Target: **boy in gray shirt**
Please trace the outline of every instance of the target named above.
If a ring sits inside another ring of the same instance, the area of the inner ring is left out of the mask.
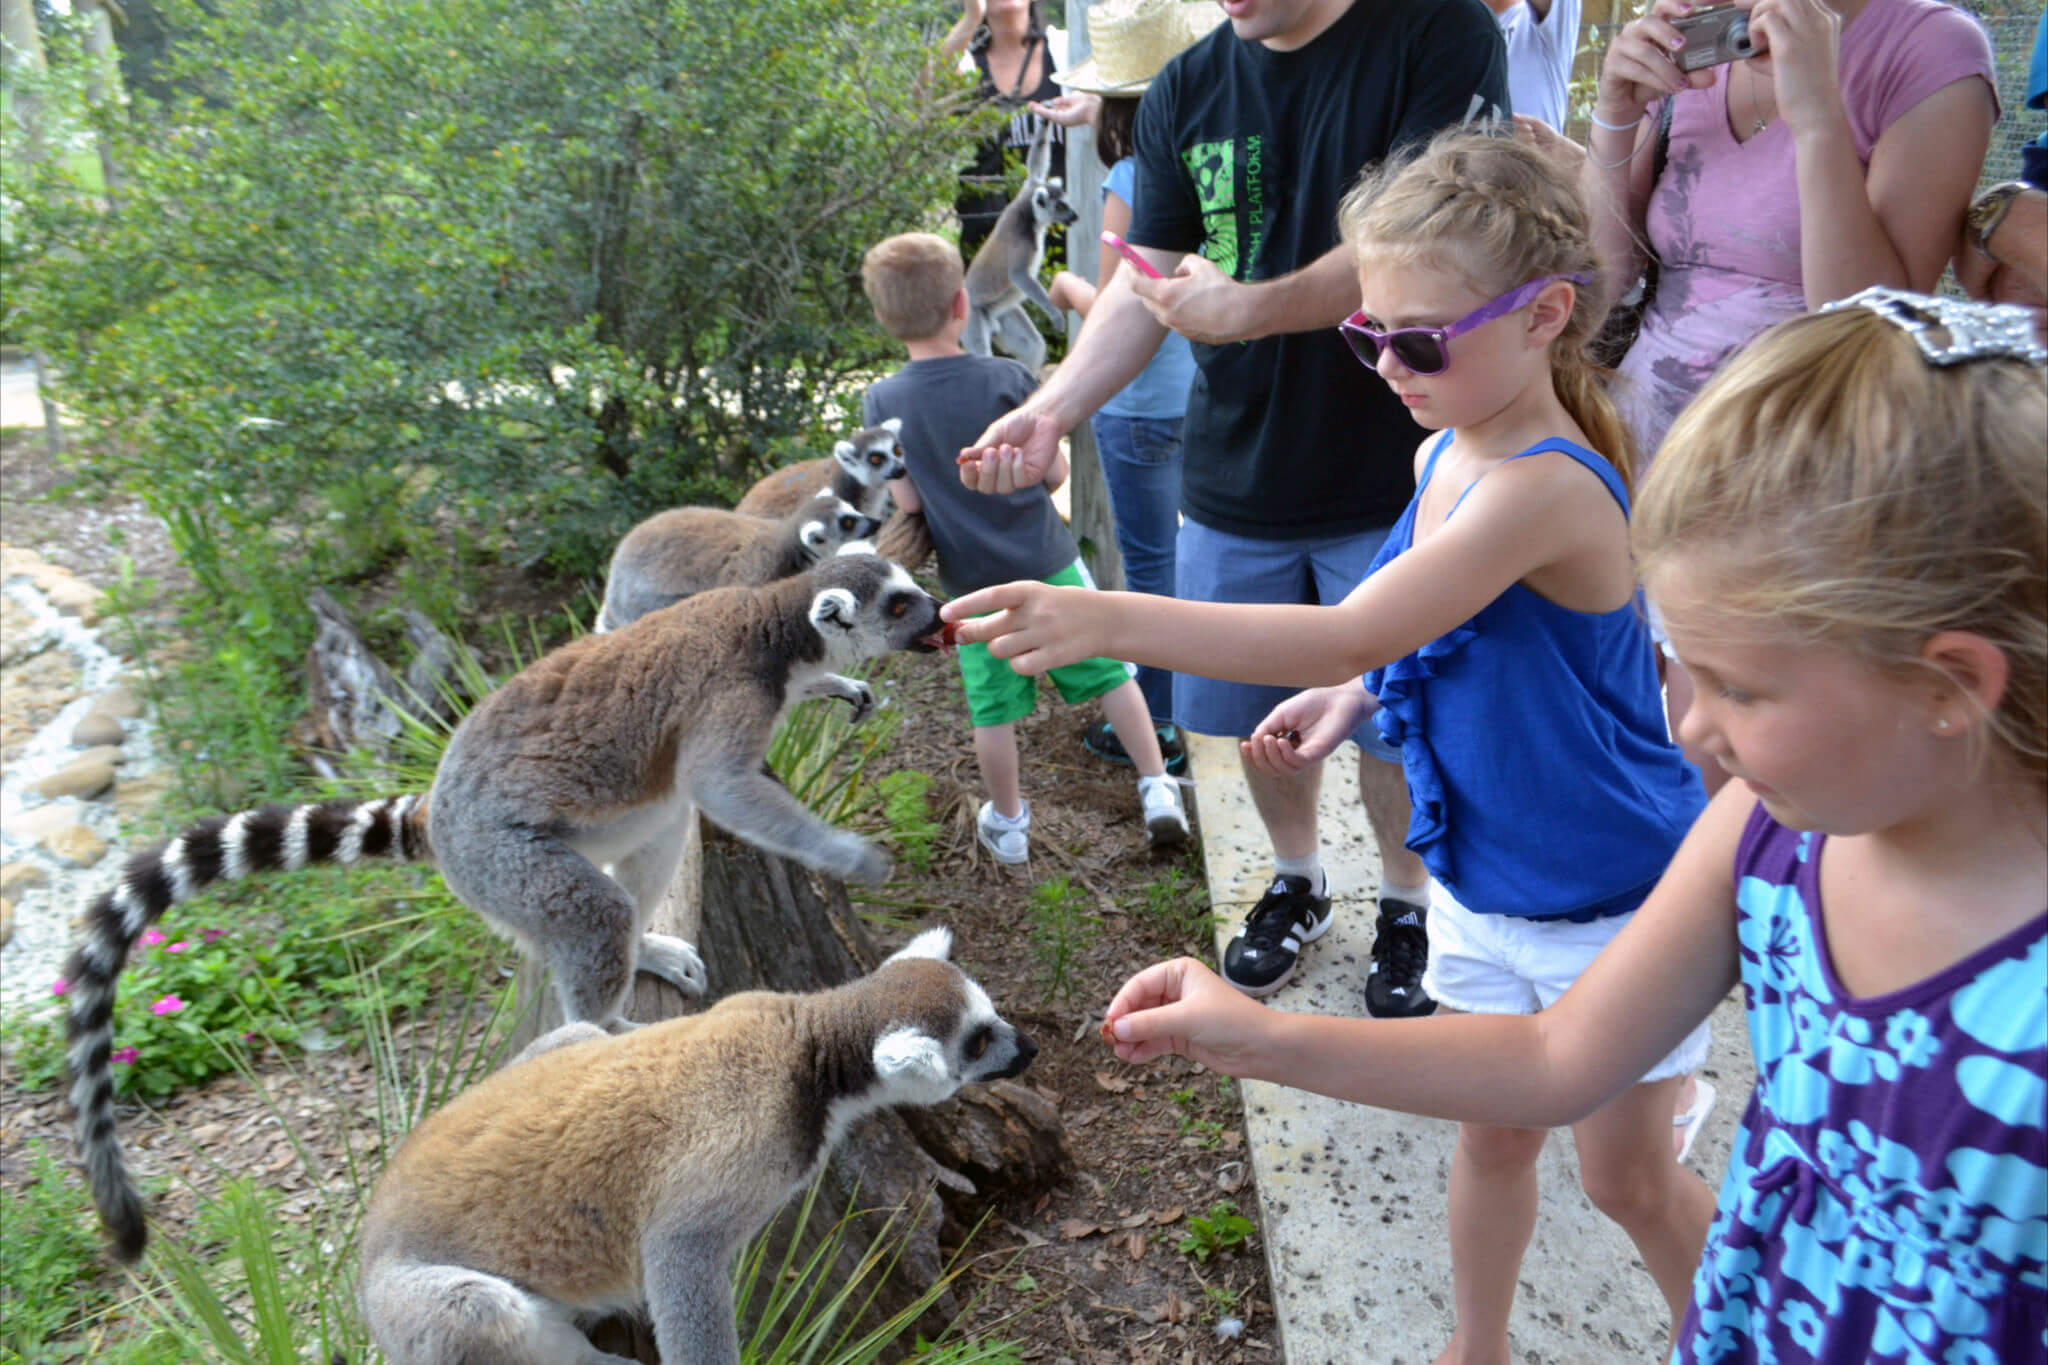
[[[907,474],[890,484],[898,508],[923,513],[936,549],[942,586],[953,595],[1020,578],[1092,587],[1075,542],[1049,497],[1067,475],[1063,455],[1044,483],[1009,494],[984,494],[966,488],[958,477],[955,456],[995,418],[1018,405],[1036,388],[1036,377],[1014,359],[967,355],[959,346],[968,306],[959,250],[931,233],[909,233],[887,238],[863,258],[862,283],[881,327],[905,345],[910,364],[868,388],[863,398],[863,426],[899,417]],[[977,837],[999,863],[1020,864],[1028,857],[1029,804],[1022,796],[1015,723],[1034,709],[1037,683],[988,653],[986,645],[961,644],[958,655],[982,777],[990,795],[977,816]],[[1184,842],[1189,829],[1176,780],[1167,775],[1147,705],[1128,664],[1093,658],[1048,674],[1070,704],[1101,698],[1103,711],[1133,759],[1149,842],[1156,845]]]

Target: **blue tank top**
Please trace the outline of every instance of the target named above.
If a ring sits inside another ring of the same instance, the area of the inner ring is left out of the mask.
[[[1399,746],[1414,808],[1406,843],[1462,905],[1481,913],[1588,920],[1631,911],[1646,897],[1706,801],[1701,781],[1668,736],[1650,638],[1639,598],[1606,614],[1569,611],[1517,582],[1460,627],[1363,678],[1381,704],[1376,719],[1383,737]],[[1431,451],[1421,482],[1368,573],[1411,548],[1417,509],[1451,433]],[[1597,453],[1555,438],[1538,443],[1511,459],[1549,452],[1566,454],[1599,477],[1626,514],[1628,494],[1617,472]]]

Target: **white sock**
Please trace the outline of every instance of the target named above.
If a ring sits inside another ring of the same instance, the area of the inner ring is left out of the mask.
[[[1378,894],[1381,899],[1397,899],[1414,905],[1426,907],[1429,902],[1427,878],[1421,883],[1413,886],[1403,885],[1383,878]]]
[[[1304,857],[1290,858],[1275,856],[1274,863],[1276,875],[1304,877],[1308,879],[1310,894],[1321,896],[1327,893],[1327,880],[1318,851]]]

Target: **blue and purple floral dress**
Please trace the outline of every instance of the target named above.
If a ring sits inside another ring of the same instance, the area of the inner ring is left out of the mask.
[[[1818,874],[1824,836],[1785,829],[1757,807],[1742,838],[1735,865],[1742,976],[1758,1080],[1735,1144],[1674,1360],[1682,1362],[1910,1362],[1914,1365],[1991,1365],[2048,1357],[2048,913],[1919,983],[1876,998],[1854,998],[1836,978],[1821,919]]]

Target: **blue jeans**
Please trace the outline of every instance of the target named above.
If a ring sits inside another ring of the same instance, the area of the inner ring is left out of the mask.
[[[1182,418],[1125,417],[1099,413],[1090,419],[1110,500],[1126,587],[1132,591],[1173,597],[1176,591],[1176,544],[1179,526]],[[1152,717],[1162,723],[1172,718],[1172,673],[1140,664],[1136,677]]]

